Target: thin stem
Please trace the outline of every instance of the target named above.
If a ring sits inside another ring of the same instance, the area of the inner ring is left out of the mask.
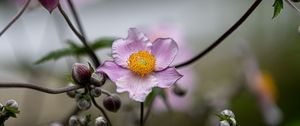
[[[153,99],[150,103],[147,110],[143,121],[146,122],[146,121],[150,115],[151,112],[154,104],[155,98],[156,100],[157,95],[155,95]]]
[[[31,1],[32,0],[27,0],[27,1],[23,7],[12,19],[4,28],[5,29],[1,30],[0,35],[0,37],[5,33],[10,26],[12,26],[12,24],[16,22],[21,16],[25,11],[26,9],[29,5]]]
[[[108,91],[104,89],[101,89],[102,93],[108,96],[111,96],[111,93]]]
[[[72,1],[73,0],[67,0],[69,6],[74,17],[80,32],[81,32],[82,37],[83,35],[83,40],[81,41],[85,47],[87,51],[95,66],[98,67],[100,64],[100,62],[98,58],[94,52],[88,44],[87,42],[85,33],[83,29],[82,24],[79,18],[78,14],[74,5]]]
[[[144,102],[141,102],[140,106],[141,104],[140,109],[141,107],[140,114],[140,126],[144,126],[143,125],[144,118],[143,120],[144,112]]]
[[[80,32],[84,37],[85,39],[86,37],[86,35],[83,29],[83,27],[79,17],[78,12],[77,12],[75,7],[72,1],[73,0],[67,0],[69,6],[71,10],[72,14],[74,17]]]
[[[13,82],[3,83],[4,82],[0,83],[0,88],[26,88],[31,89],[42,92],[52,94],[57,94],[64,93],[70,91],[76,90],[82,88],[84,87],[78,85],[74,86],[69,86],[61,88],[53,89],[43,87],[35,85],[36,84],[22,83],[15,83]]]
[[[88,91],[93,104],[94,104],[94,106],[98,108],[106,119],[108,123],[108,126],[112,126],[112,124],[108,116],[103,108],[99,105],[98,104],[95,99],[92,95],[90,91]]]
[[[72,23],[70,19],[67,15],[63,9],[60,4],[58,4],[58,8],[60,12],[64,18],[68,25],[77,37],[82,41],[84,41],[84,37],[77,31],[75,27]]]
[[[224,40],[234,31],[246,20],[249,16],[257,7],[261,2],[263,0],[256,0],[253,4],[239,20],[229,29],[219,38],[216,41],[203,51],[201,52],[196,56],[191,59],[180,64],[174,66],[177,68],[183,67],[189,65],[193,63],[204,56],[209,52],[219,45]]]

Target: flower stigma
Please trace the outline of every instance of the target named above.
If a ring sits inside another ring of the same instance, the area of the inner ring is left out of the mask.
[[[148,74],[152,72],[154,69],[156,60],[154,56],[147,51],[139,51],[136,53],[134,53],[130,55],[128,62],[128,66],[130,70],[142,76],[143,77]]]

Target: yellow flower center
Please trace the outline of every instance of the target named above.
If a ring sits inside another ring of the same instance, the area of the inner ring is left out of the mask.
[[[152,72],[154,69],[156,60],[154,56],[147,51],[139,51],[136,53],[134,53],[130,55],[128,62],[129,69],[134,72],[142,76],[142,77],[147,74]]]

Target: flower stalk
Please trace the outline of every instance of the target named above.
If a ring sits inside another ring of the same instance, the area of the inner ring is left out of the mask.
[[[16,17],[13,17],[11,21],[3,28],[3,31],[2,29],[0,33],[0,37],[15,23],[21,16],[25,11],[28,7],[31,1],[32,0],[27,0],[27,1],[23,7],[15,16]]]

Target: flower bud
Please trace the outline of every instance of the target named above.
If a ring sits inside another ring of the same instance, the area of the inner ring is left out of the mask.
[[[67,94],[69,97],[74,98],[76,94],[77,93],[73,90],[74,91],[68,91]],[[73,86],[73,84],[68,84],[68,86]]]
[[[119,97],[117,95],[113,94],[113,95],[108,96],[103,99],[103,104],[106,109],[112,112],[117,112],[119,109],[121,105],[121,101]]]
[[[95,126],[106,126],[107,124],[107,123],[104,117],[100,116],[101,117],[97,117],[95,120]]]
[[[227,116],[232,118],[236,118],[235,117],[234,113],[230,110],[226,109],[222,111],[221,114],[222,115]]]
[[[175,87],[173,89],[173,93],[178,96],[181,97],[185,96],[187,92],[185,89],[183,89],[177,85],[175,85]]]
[[[97,97],[99,97],[102,93],[102,91],[100,87],[96,87],[92,89],[91,92],[92,96]]]
[[[77,126],[79,124],[78,117],[75,115],[74,115],[70,117],[69,122],[69,126]]]
[[[91,75],[90,82],[91,84],[99,87],[104,85],[103,81],[104,77],[105,76],[101,73],[94,73]]]
[[[18,108],[18,104],[15,100],[11,99],[6,101],[6,106],[8,106],[17,110]]]
[[[91,75],[91,71],[89,67],[87,65],[79,63],[75,63],[73,66],[72,73],[73,80],[78,84],[85,84],[89,83],[89,82]]]
[[[85,99],[79,99],[77,102],[77,107],[81,110],[86,110],[90,108],[91,106],[91,102]]]
[[[224,120],[220,121],[220,126],[230,126],[229,122],[227,120]]]
[[[1,112],[4,106],[0,103],[0,112]]]
[[[43,7],[47,9],[51,14],[53,10],[58,7],[59,1],[60,0],[39,0],[39,1]]]

